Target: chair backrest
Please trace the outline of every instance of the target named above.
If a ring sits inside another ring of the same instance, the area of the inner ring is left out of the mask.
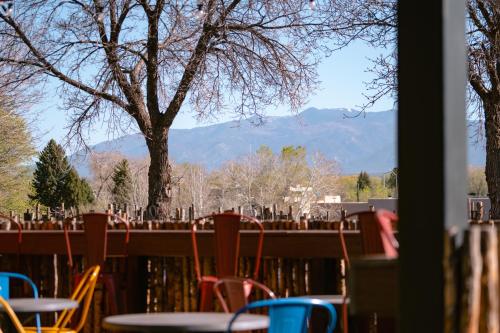
[[[107,256],[107,237],[108,221],[112,218],[117,218],[119,222],[125,225],[126,231],[124,245],[124,255],[127,255],[127,252],[130,235],[130,231],[128,222],[115,215],[104,213],[86,213],[81,215],[84,223],[84,232],[86,243],[86,259],[88,265],[103,265]],[[67,224],[66,222],[64,227],[66,246],[71,267],[72,265],[72,251]],[[66,220],[70,220],[74,218],[69,218]]]
[[[110,216],[104,213],[90,213],[88,214],[83,214],[82,216],[84,224],[84,231],[86,243],[86,257],[88,265],[103,265],[106,259],[107,249],[107,233],[108,223]]]
[[[251,292],[256,289],[260,289],[268,298],[275,299],[276,297],[273,291],[263,284],[251,279],[234,277],[226,277],[218,280],[214,285],[214,291],[225,313],[234,312],[248,304],[248,302]]]
[[[333,306],[326,302],[317,299],[307,298],[285,298],[281,299],[264,300],[251,303],[237,311],[229,323],[227,332],[231,332],[232,325],[236,320],[239,315],[253,309],[267,307],[270,320],[270,325],[268,329],[268,333],[307,333],[307,321],[311,316],[313,307],[321,307],[328,311],[329,315],[329,320],[326,332],[329,333],[334,331],[337,319],[337,315]]]
[[[214,221],[214,240],[216,264],[216,273],[217,277],[235,276],[237,273],[240,244],[240,221],[243,219],[251,222],[258,226],[259,230],[259,236],[255,260],[255,265],[253,278],[257,279],[259,270],[263,244],[264,230],[262,224],[257,219],[243,215],[237,214],[233,212],[224,212],[226,213],[214,214],[204,218],[212,217]],[[196,235],[197,228],[194,222],[191,229],[193,250],[195,262],[195,269],[199,282],[201,279],[201,273]]]
[[[359,212],[345,216],[347,218],[354,216],[358,216],[358,224],[360,232],[362,244],[362,251],[364,255],[375,254],[384,254],[389,257],[397,257],[397,242],[393,234],[392,223],[398,220],[397,216],[393,213],[386,210]],[[341,230],[340,234],[343,247],[345,247],[345,241]],[[344,258],[348,263],[348,254],[344,253]],[[347,248],[343,251],[347,253]]]
[[[358,217],[358,227],[361,233],[362,247],[363,254],[379,254],[384,253],[384,251],[380,235],[379,228],[377,224],[376,213],[370,211],[368,212],[360,212],[356,214]]]
[[[392,212],[385,210],[378,210],[376,213],[377,220],[384,253],[387,257],[394,258],[398,257],[398,251],[399,245],[397,240],[394,235],[392,224],[398,221],[397,215]]]
[[[10,279],[14,278],[22,280],[26,282],[31,288],[33,292],[33,297],[38,299],[39,295],[37,287],[31,279],[27,276],[22,274],[11,272],[0,272],[0,296],[7,300],[10,298]]]
[[[96,283],[99,275],[100,267],[98,264],[89,268],[83,275],[77,286],[74,290],[70,298],[80,304],[83,302],[83,306],[78,306],[81,310],[80,319],[74,330],[78,332],[82,329],[85,323],[91,303]],[[77,309],[72,309],[68,310],[64,310],[59,317],[53,328],[66,328],[75,313]]]
[[[38,289],[34,282],[27,276],[23,274],[11,272],[0,272],[0,297],[6,300],[10,299],[10,281],[12,278],[19,279],[27,283],[30,287],[33,293],[33,298],[39,298],[39,294]],[[40,314],[36,313],[35,318],[37,328],[41,328],[41,321]]]
[[[8,315],[12,322],[18,333],[25,333],[25,330],[16,314],[15,313],[7,301],[7,300],[0,296],[0,303],[2,306],[4,310]]]

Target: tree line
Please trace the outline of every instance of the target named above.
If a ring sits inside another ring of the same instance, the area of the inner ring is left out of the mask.
[[[287,0],[242,1],[238,0],[208,1],[96,1],[52,1],[17,2],[12,16],[0,14],[2,33],[0,37],[0,70],[4,71],[2,86],[11,91],[29,91],[31,96],[39,85],[50,78],[58,81],[65,108],[71,115],[69,136],[78,142],[85,141],[86,129],[98,120],[105,119],[111,127],[132,123],[144,136],[149,151],[148,180],[148,208],[160,218],[165,217],[171,206],[174,181],[168,150],[169,131],[182,106],[188,104],[198,118],[210,117],[231,110],[237,117],[262,116],[262,110],[284,103],[294,110],[298,110],[318,84],[317,66],[322,57],[360,40],[376,48],[385,48],[390,52],[373,60],[373,67],[368,70],[376,76],[367,86],[367,108],[384,96],[397,92],[396,48],[397,24],[397,0],[330,0],[316,1],[315,10],[310,10],[307,1]],[[500,6],[496,0],[467,0],[468,100],[484,126],[477,129],[485,134],[487,155],[485,173],[494,218],[500,218],[500,77],[498,60],[500,56]]]
[[[312,154],[309,158],[305,147],[284,146],[279,152],[273,152],[268,146],[261,146],[257,151],[228,162],[213,170],[208,170],[201,165],[189,163],[172,163],[172,207],[194,207],[197,214],[206,214],[222,208],[242,207],[246,213],[258,212],[263,207],[275,204],[292,207],[297,216],[305,211],[316,214],[324,210],[325,197],[339,195],[343,201],[365,201],[369,198],[397,197],[398,173],[397,167],[384,175],[370,175],[364,171],[357,175],[341,175],[338,165],[320,154]],[[110,202],[120,206],[139,207],[146,209],[148,201],[148,158],[128,159],[117,152],[91,153],[89,161],[89,175],[87,179],[80,176],[68,159],[62,146],[51,139],[43,150],[36,154],[28,126],[21,115],[0,110],[0,211],[6,212],[10,210],[22,211],[37,204],[56,210],[62,207],[83,211],[91,209],[104,210]],[[487,185],[483,168],[469,168],[469,195],[487,196]]]

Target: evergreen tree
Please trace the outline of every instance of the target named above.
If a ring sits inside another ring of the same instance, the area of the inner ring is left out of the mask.
[[[359,203],[359,195],[360,191],[362,191],[366,189],[371,188],[371,183],[370,178],[367,172],[363,171],[359,174],[357,181],[357,200]]]
[[[29,197],[30,198],[50,208],[55,208],[59,206],[64,202],[66,205],[65,198],[68,193],[66,186],[68,177],[71,167],[65,155],[63,148],[53,140],[50,140],[46,147],[40,152],[39,160],[36,164],[36,169],[34,173],[34,178],[32,184],[35,193]]]
[[[112,177],[112,187],[111,191],[113,200],[115,204],[122,205],[130,202],[130,196],[132,189],[132,179],[130,170],[128,162],[125,158],[115,166]]]
[[[93,203],[95,199],[94,193],[92,188],[89,183],[86,179],[81,178],[80,181],[80,187],[79,185],[81,197],[80,203]]]
[[[64,202],[67,207],[73,207],[78,208],[82,205],[94,202],[94,197],[93,192],[90,186],[86,180],[80,178],[76,170],[72,167],[69,172],[66,181],[64,188]]]
[[[30,198],[50,208],[60,207],[63,202],[66,207],[78,207],[83,204],[91,203],[93,200],[93,194],[89,185],[86,181],[81,179],[75,169],[70,165],[62,147],[53,140],[50,140],[46,147],[41,151],[36,167],[32,184],[34,190],[34,194],[29,196]]]

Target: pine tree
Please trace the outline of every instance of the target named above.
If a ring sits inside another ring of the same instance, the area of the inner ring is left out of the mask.
[[[132,179],[128,162],[125,158],[115,166],[112,177],[112,187],[111,191],[113,200],[115,204],[121,205],[128,204],[130,200],[130,196],[132,189]]]
[[[62,147],[53,140],[50,140],[46,147],[41,151],[36,167],[32,184],[35,193],[29,197],[30,198],[52,209],[60,207],[63,202],[66,207],[78,207],[83,204],[91,203],[93,200],[93,193],[88,183],[80,178],[76,170],[70,165]]]
[[[61,205],[65,201],[65,197],[67,194],[66,184],[71,167],[65,155],[63,148],[53,140],[50,140],[46,147],[40,152],[39,160],[36,164],[36,169],[34,173],[34,178],[32,184],[35,192],[30,198],[50,208],[55,208]]]
[[[359,195],[360,191],[362,191],[368,188],[371,188],[371,183],[370,178],[367,172],[363,171],[359,174],[357,181],[357,192],[356,190],[357,198],[358,203],[359,201]]]
[[[64,188],[65,195],[64,198],[65,205],[68,207],[73,207],[78,208],[82,205],[94,202],[94,197],[93,192],[90,186],[86,180],[80,178],[77,172],[74,168],[71,168],[68,174]]]

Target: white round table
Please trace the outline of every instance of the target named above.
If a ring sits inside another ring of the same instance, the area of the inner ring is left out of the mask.
[[[69,299],[59,298],[37,298],[39,299],[31,298],[14,298],[6,300],[15,312],[25,313],[36,312],[50,312],[61,311],[67,309],[72,309],[78,307],[78,302]],[[3,307],[0,304],[0,311],[4,311]]]
[[[206,312],[189,312],[185,313],[159,313],[118,315],[105,318],[103,323],[103,327],[108,330],[119,331],[161,332],[226,332],[233,314]],[[263,329],[269,327],[269,318],[263,315],[241,314],[232,326],[232,331],[245,331]]]
[[[339,294],[334,294],[332,295],[312,295],[300,296],[301,298],[305,298],[318,299],[324,301],[333,305],[339,305],[343,304],[344,300],[344,296]],[[349,297],[347,297],[346,303],[349,304]]]

